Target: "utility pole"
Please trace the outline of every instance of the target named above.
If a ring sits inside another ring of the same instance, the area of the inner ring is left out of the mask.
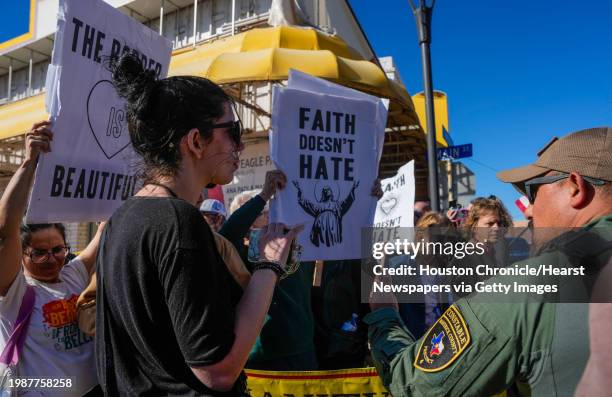
[[[419,43],[421,49],[424,89],[426,108],[427,134],[428,181],[428,187],[431,207],[433,211],[440,211],[439,197],[438,168],[436,144],[436,130],[434,110],[433,88],[430,51],[431,35],[431,19],[435,0],[432,0],[431,5],[427,5],[426,0],[421,0],[418,8],[413,0],[409,0],[410,5],[415,17],[417,28]]]

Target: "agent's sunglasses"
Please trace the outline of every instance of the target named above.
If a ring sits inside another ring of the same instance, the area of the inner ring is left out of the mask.
[[[67,254],[70,250],[70,246],[58,246],[51,248],[51,250],[42,250],[33,248],[25,254],[30,257],[31,261],[36,264],[46,263],[52,254],[58,261],[62,261]]]
[[[552,175],[534,178],[525,182],[525,190],[526,196],[531,204],[534,204],[537,193],[538,188],[542,185],[554,183],[567,178],[571,175],[566,173],[562,173],[560,174]],[[600,186],[605,184],[605,181],[585,176],[582,176],[583,179],[592,185]]]
[[[212,129],[219,128],[227,128],[231,138],[237,147],[241,145],[241,138],[243,129],[240,119],[212,125]]]

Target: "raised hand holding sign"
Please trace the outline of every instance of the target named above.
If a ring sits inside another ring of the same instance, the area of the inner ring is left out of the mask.
[[[131,148],[123,99],[119,99],[112,83],[108,62],[126,52],[134,53],[145,68],[159,78],[167,74],[172,46],[168,40],[101,0],[60,0],[57,31],[52,60],[47,76],[46,104],[52,120],[54,133],[53,151],[40,156],[27,215],[27,222],[34,223],[99,221],[105,219],[129,197],[134,194],[138,182],[133,168],[134,154]]]

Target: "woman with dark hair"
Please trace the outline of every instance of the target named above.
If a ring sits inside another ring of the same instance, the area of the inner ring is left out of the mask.
[[[26,208],[28,193],[32,186],[38,153],[50,151],[52,135],[49,122],[43,121],[34,125],[26,135],[25,159],[13,176],[0,200],[0,304],[0,350],[4,350],[6,346],[17,346],[20,360],[8,370],[13,381],[18,377],[61,379],[65,381],[70,378],[70,384],[62,388],[49,389],[45,395],[80,396],[90,392],[97,384],[93,339],[80,332],[76,318],[76,301],[78,296],[87,285],[94,262],[101,228],[87,248],[71,261],[66,260],[69,253],[63,224],[57,223],[20,225]],[[22,329],[25,334],[23,344],[13,343],[10,337],[16,329]],[[24,322],[19,314],[27,306],[30,301],[28,316]],[[4,388],[10,386],[10,380],[3,377]]]
[[[262,326],[278,278],[283,274],[291,243],[301,228],[286,229],[283,224],[270,224],[262,234],[259,246],[263,261],[255,266],[250,280],[243,292],[230,274],[217,249],[210,229],[195,206],[203,188],[208,185],[229,183],[238,167],[238,154],[242,150],[240,122],[235,119],[231,100],[222,89],[207,79],[191,76],[178,76],[156,80],[154,72],[144,70],[138,59],[131,55],[125,55],[112,65],[113,79],[119,95],[126,99],[128,127],[133,148],[142,160],[144,185],[134,197],[127,200],[111,217],[104,232],[98,257],[97,290],[96,348],[100,383],[107,395],[242,395],[247,393],[243,366]]]

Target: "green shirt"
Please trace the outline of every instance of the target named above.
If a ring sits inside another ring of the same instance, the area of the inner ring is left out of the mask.
[[[369,326],[369,338],[373,357],[383,382],[394,396],[490,396],[516,384],[522,395],[541,396],[572,396],[588,359],[588,303],[489,303],[478,294],[458,300],[420,340],[416,340],[405,328],[395,310],[388,308],[380,309],[368,315],[364,320]],[[595,266],[608,264],[612,248],[612,215],[607,215],[581,228],[582,233],[574,240],[575,244],[565,244],[564,248],[546,252],[532,259],[531,263],[553,259],[557,264],[563,256],[574,261],[588,258],[588,264]],[[452,337],[446,339],[446,345],[434,351],[441,332]],[[584,236],[595,237],[598,242],[596,249],[590,245],[591,237],[585,241]]]

